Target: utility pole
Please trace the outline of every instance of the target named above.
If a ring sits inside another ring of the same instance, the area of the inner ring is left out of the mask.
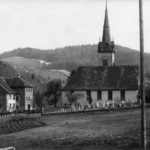
[[[143,0],[139,0],[139,16],[140,32],[140,67],[141,73],[140,71],[141,75],[140,81],[141,91],[141,142],[143,143],[141,143],[144,150],[146,150],[146,119],[145,104],[145,87],[144,72],[144,39],[143,24]]]

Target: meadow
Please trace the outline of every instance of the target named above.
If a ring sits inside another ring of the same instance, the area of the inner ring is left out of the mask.
[[[33,118],[37,120],[46,124],[47,126],[30,129],[9,134],[1,135],[0,138],[0,148],[5,147],[13,146],[17,149],[22,150],[54,150],[81,150],[79,149],[88,150],[96,150],[100,149],[107,150],[123,150],[127,149],[134,150],[140,150],[141,148],[140,143],[141,145],[141,116],[140,109],[132,111],[132,114],[130,110],[123,111],[97,112],[74,114],[52,115],[40,116],[40,114],[36,115],[20,115],[16,116],[4,117],[4,122],[18,118],[19,119],[23,118],[25,119],[29,118],[31,119]],[[150,132],[149,134],[150,128],[150,110],[148,107],[147,110],[147,149],[150,149]]]

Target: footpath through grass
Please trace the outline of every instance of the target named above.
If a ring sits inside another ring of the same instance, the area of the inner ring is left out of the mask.
[[[3,147],[13,146],[20,150],[28,150],[32,149],[49,150],[47,149],[56,150],[73,150],[82,149],[91,150],[89,149],[96,150],[100,149],[107,150],[105,149],[112,150],[122,150],[127,149],[140,150],[141,138],[141,119],[140,110],[133,110],[132,116],[130,111],[109,112],[95,113],[72,114],[64,115],[42,116],[44,117],[36,116],[37,120],[48,125],[46,126],[22,131],[5,135],[0,136],[0,148]],[[150,118],[149,120],[150,114],[150,110],[148,107],[147,112],[147,127],[148,149],[150,149]]]

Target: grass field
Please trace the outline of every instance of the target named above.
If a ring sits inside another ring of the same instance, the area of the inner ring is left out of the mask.
[[[80,149],[87,150],[126,150],[124,149],[140,150],[140,140],[141,130],[140,121],[141,123],[140,114],[140,110],[134,110],[131,116],[131,111],[117,112],[90,113],[62,115],[38,116],[40,115],[33,116],[29,115],[25,116],[18,116],[24,118],[28,117],[32,118],[33,117],[42,122],[47,124],[47,126],[31,129],[9,134],[0,136],[0,147],[7,147],[12,146],[16,147],[16,150],[31,150],[29,149],[38,150],[82,150]],[[150,142],[149,144],[150,136],[150,109],[147,109],[147,136],[148,140],[147,149],[150,149]],[[3,119],[6,121],[13,118],[11,117]]]

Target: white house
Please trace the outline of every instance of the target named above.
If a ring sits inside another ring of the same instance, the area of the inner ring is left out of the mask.
[[[116,66],[115,63],[115,46],[114,41],[111,41],[110,31],[109,24],[107,8],[107,6],[106,6],[104,23],[102,40],[98,44],[99,65],[97,66],[83,66],[78,68],[78,69],[64,88],[63,87],[62,94],[62,102],[63,104],[68,103],[68,97],[66,96],[66,92],[73,92],[77,93],[78,92],[83,93],[83,96],[84,95],[82,99],[78,101],[81,105],[85,105],[89,103],[90,100],[93,104],[98,102],[102,103],[108,101],[111,103],[117,100],[126,100],[126,99],[134,101],[132,102],[137,102],[138,88],[138,81],[139,67],[134,65],[135,66]]]
[[[4,78],[0,78],[0,110],[3,111],[10,111],[10,112],[16,109],[16,92],[9,87],[6,82]]]

